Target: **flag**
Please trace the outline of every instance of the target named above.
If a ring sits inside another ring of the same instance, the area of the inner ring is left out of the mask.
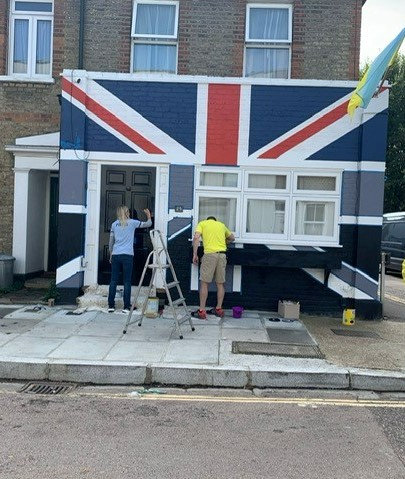
[[[350,99],[347,110],[349,115],[352,116],[357,108],[360,107],[366,108],[371,100],[376,90],[386,71],[393,62],[400,47],[405,37],[405,27],[397,36],[377,57],[367,70]]]

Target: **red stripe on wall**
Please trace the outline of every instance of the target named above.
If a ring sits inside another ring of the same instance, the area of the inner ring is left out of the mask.
[[[271,148],[259,156],[260,159],[276,159],[284,153],[301,143],[343,117],[347,114],[347,108],[349,99],[342,104],[332,110],[305,127],[284,140],[275,146]]]
[[[115,130],[137,145],[149,154],[164,154],[164,152],[136,131],[126,124],[115,115],[90,97],[73,83],[62,77],[62,89],[86,107],[86,109],[90,111]]]
[[[238,153],[239,127],[240,95],[240,85],[210,84],[208,88],[208,105],[207,126],[206,149],[206,164],[229,165],[236,165]]]

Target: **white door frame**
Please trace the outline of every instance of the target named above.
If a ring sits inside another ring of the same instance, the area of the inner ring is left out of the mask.
[[[102,166],[113,166],[152,167],[156,168],[155,201],[155,209],[154,213],[155,221],[155,228],[163,232],[163,236],[166,237],[168,217],[169,170],[169,164],[163,163],[159,163],[126,161],[90,160],[88,165],[87,186],[87,211],[85,231],[85,258],[83,262],[84,268],[84,285],[94,285],[98,283],[98,262],[99,240],[100,218],[101,196],[101,172]],[[156,286],[161,286],[159,277]]]

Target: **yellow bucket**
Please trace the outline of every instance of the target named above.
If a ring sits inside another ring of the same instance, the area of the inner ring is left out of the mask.
[[[342,324],[346,326],[351,326],[355,324],[355,309],[344,309],[343,313],[343,317]]]

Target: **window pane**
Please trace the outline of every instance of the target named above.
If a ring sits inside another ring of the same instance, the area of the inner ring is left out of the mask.
[[[250,8],[249,27],[249,39],[266,40],[288,40],[288,22],[289,10],[284,8]]]
[[[37,34],[36,57],[36,74],[50,75],[51,71],[51,60],[50,62],[51,54],[51,21],[47,20],[38,20],[37,25]]]
[[[160,72],[175,73],[176,69],[176,58],[177,46],[173,45],[158,45],[138,44],[134,44],[134,49],[133,72]]]
[[[18,11],[22,11],[43,12],[52,12],[52,3],[50,2],[32,2],[16,1],[15,4],[15,10]]]
[[[206,172],[201,172],[200,177],[200,186],[228,187],[238,187],[238,173],[228,173]]]
[[[300,235],[306,235],[325,236],[329,237],[334,235],[334,231],[335,203],[329,202],[297,201],[296,207],[295,230],[295,234]]]
[[[312,176],[298,176],[297,187],[300,190],[312,190],[331,191],[335,191],[336,187],[336,177]]]
[[[201,221],[205,219],[209,216],[214,216],[218,220],[224,223],[230,230],[234,231],[236,227],[236,206],[237,202],[235,198],[219,198],[199,197],[199,215],[198,220]]]
[[[285,201],[276,200],[248,199],[247,204],[247,216],[246,233],[253,233],[284,234]]]
[[[15,20],[14,25],[14,42],[13,65],[13,73],[27,73],[28,59],[28,38],[29,20]]]
[[[135,34],[162,35],[166,35],[171,36],[175,34],[175,21],[176,9],[175,5],[140,4],[138,3],[136,15]]]
[[[288,78],[289,56],[289,49],[279,48],[250,48],[246,48],[246,68],[245,75],[248,77],[283,78]]]
[[[286,189],[286,176],[282,175],[269,175],[249,174],[248,185],[249,188],[272,189]]]

